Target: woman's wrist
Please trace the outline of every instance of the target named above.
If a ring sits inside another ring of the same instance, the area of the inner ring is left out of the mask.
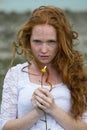
[[[49,114],[54,117],[58,108],[59,107],[55,104],[53,107],[53,108]]]
[[[33,111],[37,114],[38,117],[43,117],[44,115],[44,111],[40,109],[37,107],[36,108],[35,107]]]

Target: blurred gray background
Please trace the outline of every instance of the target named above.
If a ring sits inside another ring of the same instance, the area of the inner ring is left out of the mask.
[[[21,0],[14,0],[16,1],[8,0],[0,0],[0,103],[1,101],[2,89],[4,77],[9,67],[10,62],[12,55],[12,42],[15,40],[16,34],[19,29],[29,17],[33,9],[34,9],[39,6],[48,5],[52,5],[57,6],[65,10],[65,12],[70,21],[71,24],[74,30],[78,32],[79,36],[79,43],[78,41],[76,42],[80,44],[77,46],[76,46],[78,50],[82,52],[84,56],[85,63],[87,63],[87,0],[81,0],[83,1],[75,0],[72,1],[68,0]],[[22,57],[16,56],[16,59],[14,65],[18,63],[23,62],[24,60]]]

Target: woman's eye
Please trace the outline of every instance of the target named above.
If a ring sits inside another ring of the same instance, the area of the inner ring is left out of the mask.
[[[49,46],[54,45],[58,42],[55,40],[49,40],[45,43],[39,40],[33,40],[33,43],[37,45],[41,45],[45,44]]]
[[[34,40],[34,43],[38,45],[42,44],[40,43],[42,42],[38,40]]]
[[[47,44],[50,45],[54,45],[58,42],[54,41],[48,41]]]

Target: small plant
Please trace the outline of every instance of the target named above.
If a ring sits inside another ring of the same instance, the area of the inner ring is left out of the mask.
[[[41,86],[43,89],[43,77],[44,75],[47,71],[47,66],[45,66],[45,67],[41,69],[42,74],[41,77]],[[46,126],[46,130],[51,130],[49,129],[51,128],[47,129],[47,120],[46,113],[44,111],[45,119],[44,120],[40,119],[42,120],[40,121],[44,121],[46,125],[44,126]],[[51,91],[51,90],[52,89],[48,90]]]

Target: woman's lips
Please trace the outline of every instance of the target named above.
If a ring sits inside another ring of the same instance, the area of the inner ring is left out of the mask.
[[[43,55],[39,57],[41,57],[41,59],[48,59],[48,56]]]

